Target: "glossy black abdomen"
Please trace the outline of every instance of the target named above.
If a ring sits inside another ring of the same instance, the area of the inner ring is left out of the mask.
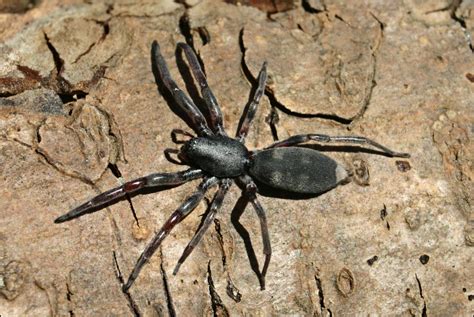
[[[331,158],[315,150],[299,147],[287,147],[285,148],[276,148],[265,150],[258,152],[251,158],[249,171],[250,175],[269,186],[287,191],[306,194],[316,194],[325,192],[336,186],[347,177],[347,173],[344,168]]]

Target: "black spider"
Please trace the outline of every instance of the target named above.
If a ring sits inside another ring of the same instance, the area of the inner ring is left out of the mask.
[[[176,224],[180,223],[200,202],[209,188],[219,186],[202,224],[185,249],[174,270],[173,274],[177,273],[181,265],[190,254],[211,224],[223,201],[224,197],[235,179],[243,190],[244,195],[252,204],[260,221],[265,259],[260,278],[262,290],[265,286],[264,278],[271,258],[271,248],[265,213],[256,196],[257,188],[254,179],[273,188],[298,194],[320,194],[333,188],[346,179],[348,175],[345,169],[332,159],[315,150],[294,146],[311,140],[324,143],[339,142],[371,145],[391,157],[409,157],[408,153],[397,153],[365,137],[353,136],[332,136],[316,134],[295,135],[285,140],[276,142],[262,150],[249,151],[245,146],[244,142],[257,109],[258,103],[264,92],[267,78],[266,62],[264,62],[258,76],[258,86],[251,101],[242,117],[240,126],[235,138],[228,137],[223,127],[222,115],[216,100],[207,83],[206,78],[191,47],[179,42],[178,47],[183,50],[195,78],[198,83],[210,117],[206,119],[188,96],[179,88],[171,77],[157,42],[152,43],[152,53],[163,83],[181,109],[187,114],[191,126],[198,133],[197,137],[181,130],[173,130],[171,135],[183,134],[191,138],[180,148],[178,158],[191,167],[187,170],[175,173],[157,173],[136,179],[101,194],[56,219],[57,224],[100,209],[130,194],[147,187],[156,187],[180,185],[195,179],[204,178],[197,189],[169,218],[143,251],[123,288],[124,292],[130,288],[142,268]]]

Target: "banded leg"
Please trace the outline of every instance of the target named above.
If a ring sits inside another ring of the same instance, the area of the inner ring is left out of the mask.
[[[61,223],[83,215],[84,214],[91,213],[98,210],[108,204],[126,196],[126,195],[147,187],[168,186],[179,185],[192,180],[203,177],[203,172],[198,169],[189,169],[185,171],[174,173],[156,173],[127,182],[120,186],[112,189],[100,194],[83,204],[73,209],[67,213],[57,218],[54,222],[57,223]]]
[[[279,147],[287,147],[292,146],[310,141],[314,141],[318,142],[329,143],[333,142],[359,144],[367,144],[373,147],[382,151],[383,153],[393,157],[409,158],[411,154],[407,153],[402,153],[393,151],[382,145],[372,140],[365,137],[355,136],[333,136],[318,134],[305,134],[299,135],[292,136],[288,139],[276,142],[266,148],[267,149]]]
[[[173,272],[175,276],[178,272],[180,267],[185,261],[199,243],[202,238],[204,234],[212,223],[218,211],[222,205],[224,197],[232,184],[232,180],[226,179],[221,182],[219,189],[215,195],[209,211],[202,225],[193,237],[186,247],[181,256]]]
[[[141,270],[148,260],[155,252],[162,242],[173,228],[185,218],[189,213],[193,211],[198,204],[203,198],[207,190],[218,183],[218,179],[215,177],[211,177],[203,180],[203,182],[199,185],[198,190],[186,199],[181,205],[168,219],[157,234],[153,238],[142,253],[137,261],[127,281],[123,286],[123,291],[128,291],[128,290],[138,276]]]
[[[222,113],[218,104],[217,100],[208,85],[206,77],[202,70],[199,62],[193,50],[188,44],[184,43],[178,43],[178,47],[180,47],[184,52],[194,76],[200,87],[201,94],[207,106],[210,116],[209,123],[213,131],[220,135],[226,135],[223,125]]]
[[[244,184],[246,188],[244,193],[252,204],[255,210],[260,222],[262,238],[263,248],[263,253],[265,256],[264,264],[262,268],[261,275],[261,289],[264,290],[265,288],[265,278],[270,261],[272,252],[268,229],[268,225],[265,212],[263,208],[259,202],[256,195],[257,189],[256,185],[253,181],[248,175],[244,175],[238,179]]]
[[[250,126],[255,115],[261,98],[264,93],[267,78],[267,74],[266,67],[268,63],[264,62],[258,76],[258,86],[253,97],[253,98],[248,107],[244,112],[242,116],[243,120],[239,130],[237,134],[237,138],[238,138],[240,142],[244,143],[246,137],[248,133]]]
[[[209,128],[204,117],[198,108],[194,104],[190,98],[180,89],[172,78],[167,67],[167,65],[162,55],[161,54],[159,44],[155,41],[153,41],[152,46],[152,53],[157,65],[159,72],[164,84],[169,91],[172,95],[174,99],[181,108],[188,115],[192,122],[193,127],[200,136],[209,136],[214,134]]]

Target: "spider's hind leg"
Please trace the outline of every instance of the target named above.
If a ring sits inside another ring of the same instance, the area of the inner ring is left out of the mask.
[[[239,181],[245,186],[244,194],[247,198],[252,204],[260,221],[262,239],[263,247],[263,253],[265,257],[261,272],[260,281],[262,291],[265,289],[265,278],[267,271],[268,267],[270,263],[272,253],[267,221],[265,211],[259,202],[256,195],[257,191],[257,187],[253,180],[247,175],[239,177]]]
[[[148,260],[155,252],[163,240],[167,237],[171,230],[196,208],[198,204],[203,198],[208,189],[218,183],[218,179],[215,177],[206,177],[199,186],[197,191],[196,191],[184,201],[181,205],[168,219],[157,234],[153,238],[146,247],[140,256],[131,273],[126,284],[123,285],[123,289],[126,293],[131,286]]]
[[[320,134],[303,134],[299,135],[295,135],[288,138],[288,139],[276,142],[266,148],[266,149],[280,147],[288,147],[293,146],[310,141],[314,141],[324,143],[343,143],[362,144],[366,144],[371,146],[383,152],[383,154],[393,157],[409,158],[411,154],[405,153],[396,152],[368,138],[360,136],[332,136]]]

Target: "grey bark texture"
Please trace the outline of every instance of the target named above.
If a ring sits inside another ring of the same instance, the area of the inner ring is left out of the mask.
[[[0,316],[208,316],[269,316],[273,315],[320,316],[471,316],[474,312],[474,216],[473,207],[474,61],[473,57],[474,1],[324,1],[310,0],[299,2],[271,1],[273,10],[217,1],[115,1],[45,0],[39,1],[0,1]],[[104,190],[120,185],[119,172],[126,181],[155,172],[174,172],[184,168],[169,162],[162,153],[165,148],[176,148],[169,135],[173,127],[192,131],[172,110],[158,90],[151,68],[151,41],[157,40],[176,82],[198,96],[188,73],[175,44],[188,41],[202,61],[209,83],[222,108],[226,130],[233,136],[263,61],[268,61],[269,82],[246,143],[250,149],[261,148],[295,134],[364,135],[394,150],[412,154],[410,159],[391,159],[360,148],[307,144],[334,158],[353,174],[351,182],[312,199],[259,197],[267,213],[273,256],[268,272],[266,290],[261,292],[253,262],[263,262],[259,222],[250,204],[244,211],[233,207],[241,194],[236,185],[231,188],[213,225],[176,277],[171,274],[176,262],[199,225],[214,191],[172,233],[144,268],[127,296],[121,289],[121,280],[127,277],[146,244],[180,203],[197,187],[197,180],[166,191],[136,196],[70,222],[54,224],[54,219]],[[138,217],[138,226],[132,214],[132,205]]]

